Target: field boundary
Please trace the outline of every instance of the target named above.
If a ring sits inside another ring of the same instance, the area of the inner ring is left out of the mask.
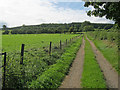
[[[59,43],[60,46],[57,47],[61,47],[59,49],[61,50],[65,47],[67,46],[71,43],[75,41],[76,41],[76,38],[77,40],[80,36],[81,35],[77,36],[74,36],[76,37],[70,38],[69,42],[66,38],[66,42],[62,45],[61,39]],[[24,63],[24,52],[27,52],[24,50],[25,48],[25,44],[22,44],[21,49],[21,53],[17,53],[18,54],[20,54],[20,63],[18,64],[22,64],[21,65],[21,70],[23,70],[24,73],[24,70],[22,69],[23,65],[22,67],[23,64],[24,65],[23,61]],[[6,61],[7,63],[6,58],[9,57],[7,54],[7,57],[5,55],[4,59],[4,63],[3,61],[4,65],[3,67],[4,69],[3,70],[4,74],[2,75],[4,75],[2,79],[3,79],[3,88],[7,87],[5,85],[5,80],[6,74],[5,76],[6,68]],[[50,42],[50,44],[48,52],[49,56],[51,56],[52,48],[52,42]],[[26,51],[28,52],[30,51]],[[1,66],[1,68],[2,68],[2,67]],[[16,54],[16,53],[15,53],[15,54]]]

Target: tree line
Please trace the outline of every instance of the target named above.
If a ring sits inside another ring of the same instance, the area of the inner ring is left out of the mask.
[[[74,33],[81,32],[94,31],[96,29],[107,29],[105,30],[112,28],[113,26],[113,24],[109,24],[97,23],[90,23],[89,21],[85,21],[81,23],[80,22],[65,24],[67,23],[63,24],[55,24],[53,23],[49,24],[33,25],[27,25],[29,26],[25,25],[19,26],[20,27],[7,28],[7,26],[3,25],[3,26],[2,30],[4,31],[3,34],[10,34],[8,33],[15,34],[34,34],[49,33]]]

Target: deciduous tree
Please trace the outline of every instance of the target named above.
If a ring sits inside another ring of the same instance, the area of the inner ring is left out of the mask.
[[[84,6],[86,7],[93,6],[94,8],[94,10],[89,10],[87,13],[87,15],[91,16],[92,15],[96,16],[97,18],[97,16],[101,17],[105,16],[106,18],[107,19],[114,20],[116,24],[117,23],[119,26],[120,28],[120,1],[118,2],[85,2]]]

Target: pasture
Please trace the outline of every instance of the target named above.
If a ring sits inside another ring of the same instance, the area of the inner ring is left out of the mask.
[[[21,47],[21,44],[25,44],[25,49],[36,48],[48,47],[50,42],[51,41],[53,45],[59,45],[60,40],[61,40],[63,44],[66,40],[66,39],[70,40],[70,38],[72,39],[74,37],[80,35],[78,34],[18,34],[16,35],[2,35],[2,51],[4,52],[8,52],[19,51]]]

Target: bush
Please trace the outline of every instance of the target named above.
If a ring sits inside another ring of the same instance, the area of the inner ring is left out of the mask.
[[[7,30],[6,29],[4,33],[3,31],[3,34],[9,34],[9,31]]]

